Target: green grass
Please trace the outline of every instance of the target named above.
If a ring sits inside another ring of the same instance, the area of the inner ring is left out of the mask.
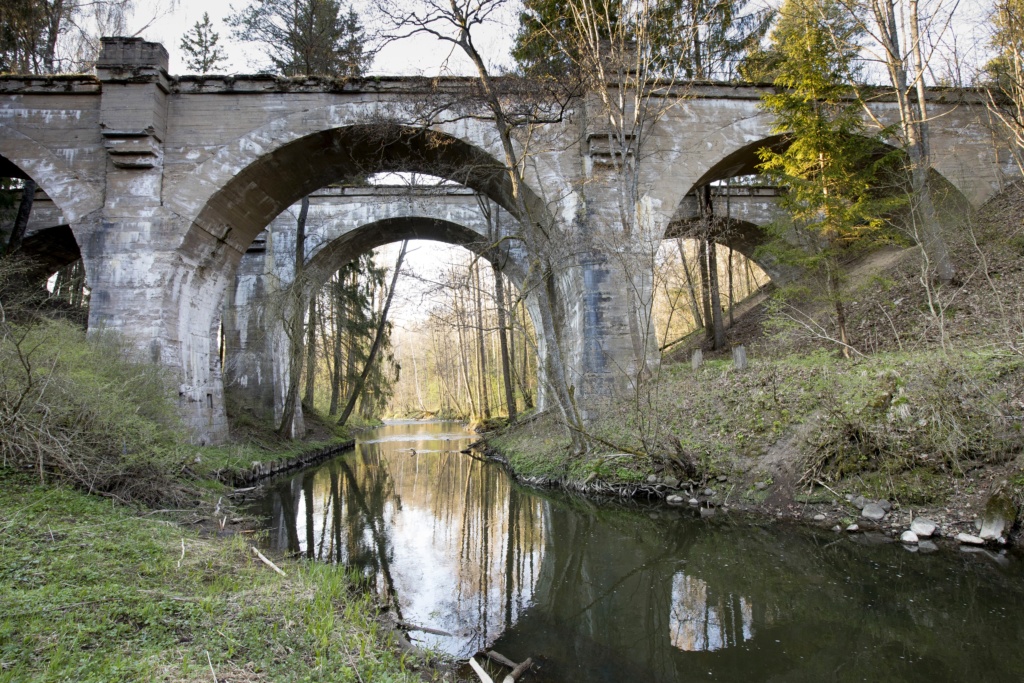
[[[245,536],[211,540],[170,521],[62,487],[43,487],[26,475],[0,470],[0,617],[0,681],[211,681],[211,662],[219,680],[270,681],[419,681],[378,623],[373,601],[343,569],[331,565],[278,560],[288,577],[279,576],[253,557]]]

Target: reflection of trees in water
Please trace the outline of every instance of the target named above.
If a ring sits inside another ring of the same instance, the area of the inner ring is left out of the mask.
[[[315,559],[340,563],[357,568],[373,587],[389,598],[397,609],[400,598],[405,618],[460,634],[459,651],[474,650],[514,623],[532,594],[543,551],[544,526],[541,500],[518,492],[505,475],[494,468],[455,452],[424,452],[437,442],[414,443],[417,453],[408,451],[409,442],[362,444],[354,456],[336,459],[279,487],[273,499],[273,517],[277,524],[274,546]]]
[[[753,637],[753,611],[751,605],[746,599],[735,594],[709,595],[709,586],[704,580],[678,572],[672,578],[672,605],[670,619],[670,640],[676,648],[686,651],[712,651],[735,646]]]

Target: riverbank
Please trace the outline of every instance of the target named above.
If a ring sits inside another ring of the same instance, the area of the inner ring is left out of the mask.
[[[0,469],[0,592],[5,596],[0,612],[0,681],[69,680],[279,681],[296,679],[326,681],[419,681],[415,661],[400,653],[393,637],[380,621],[378,604],[344,568],[329,564],[273,558],[286,575],[282,577],[251,552],[251,534],[220,532],[203,521],[213,518],[209,511],[132,509],[58,485],[42,486],[29,475]]]

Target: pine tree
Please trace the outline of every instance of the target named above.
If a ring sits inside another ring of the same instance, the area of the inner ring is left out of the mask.
[[[219,64],[227,60],[223,50],[218,46],[219,34],[214,32],[208,14],[204,12],[202,21],[197,23],[187,32],[182,36],[180,48],[186,56],[186,68],[193,73],[205,74],[217,71]]]
[[[899,200],[880,198],[874,187],[895,159],[893,154],[880,154],[879,134],[869,134],[851,85],[855,76],[857,25],[835,0],[786,0],[781,11],[781,18],[772,36],[773,49],[779,54],[777,92],[764,97],[761,107],[775,116],[774,132],[784,134],[788,147],[783,151],[761,149],[761,172],[786,190],[781,202],[793,220],[793,225],[774,225],[769,228],[775,236],[773,247],[780,259],[801,266],[823,277],[827,298],[835,310],[839,341],[844,355],[849,357],[850,347],[842,290],[843,274],[839,260],[845,248],[854,244],[863,245],[884,235],[883,213],[894,208]]]
[[[338,0],[257,0],[251,4],[225,19],[240,40],[262,44],[274,70],[286,76],[323,75],[339,78],[351,78],[363,76],[373,55],[365,49],[366,38],[358,14],[351,7],[344,9]]]

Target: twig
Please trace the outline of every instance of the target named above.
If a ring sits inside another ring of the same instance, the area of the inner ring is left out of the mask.
[[[286,573],[266,557],[254,546],[252,546],[252,550],[255,555],[264,563],[269,567],[282,576],[287,576]]]
[[[825,488],[842,501],[846,499],[838,493],[833,489],[819,479],[815,479],[813,482]]]
[[[398,626],[406,630],[413,631],[419,631],[435,635],[446,636],[452,637],[451,633],[438,629],[416,625],[408,622],[399,621]]]
[[[218,681],[208,650],[205,653],[207,657],[211,673],[214,683],[218,683]]]
[[[181,569],[181,564],[184,558],[185,554],[185,547],[184,540],[182,537],[181,542],[181,555],[177,563],[177,568]]]
[[[484,656],[510,669],[514,670],[517,666],[516,662],[513,661],[496,651],[492,650],[483,652]]]

